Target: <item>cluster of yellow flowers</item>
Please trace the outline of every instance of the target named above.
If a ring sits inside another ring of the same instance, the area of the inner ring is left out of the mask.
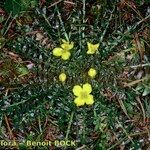
[[[53,55],[59,57],[60,57],[64,60],[68,60],[69,59],[71,55],[70,50],[74,47],[74,43],[72,41],[71,43],[63,39],[62,40],[63,43],[59,46],[61,47],[57,47],[53,49]]]
[[[74,101],[74,103],[78,106],[83,106],[84,104],[91,105],[95,102],[94,101],[93,95],[89,94],[92,92],[92,86],[88,83],[84,83],[82,87],[79,85],[75,85],[73,88],[73,93],[76,97]],[[53,55],[57,57],[61,57],[64,60],[68,60],[70,58],[71,54],[71,49],[73,49],[75,43],[67,41],[63,39],[62,40],[62,44],[60,46],[53,49]],[[87,42],[87,46],[88,50],[87,49],[87,54],[95,54],[97,51],[99,47],[99,43],[97,44],[93,44],[89,42]],[[94,78],[96,77],[97,72],[94,68],[90,68],[88,72],[89,77]],[[63,83],[65,82],[67,77],[65,73],[61,73],[59,76],[59,81],[63,82]]]

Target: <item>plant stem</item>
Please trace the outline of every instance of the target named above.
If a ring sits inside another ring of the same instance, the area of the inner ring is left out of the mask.
[[[59,20],[64,33],[64,35],[67,41],[69,41],[69,38],[66,32],[64,24],[62,20],[61,15],[57,6],[56,6]]]
[[[71,113],[70,120],[68,126],[66,135],[65,140],[69,139],[68,138],[68,134],[69,135],[72,122],[73,121],[74,111]]]

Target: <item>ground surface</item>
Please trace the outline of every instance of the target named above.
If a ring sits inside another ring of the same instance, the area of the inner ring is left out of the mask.
[[[148,1],[136,0],[117,0],[112,1],[90,0],[80,0],[56,1],[41,0],[23,1],[19,0],[13,1],[8,0],[0,2],[0,104],[0,146],[2,150],[9,146],[15,149],[58,149],[95,150],[149,150],[150,146],[150,44],[150,23],[150,9]],[[89,83],[92,88],[91,94],[94,98],[94,103],[90,105],[76,106],[74,100],[78,97],[87,98],[86,92],[79,92],[77,96],[73,91],[74,86],[78,85],[82,87],[85,83]],[[57,47],[61,47],[62,39],[73,43],[73,48],[69,51],[71,55],[68,60],[64,60],[60,57],[53,56],[53,50]],[[87,42],[100,45],[94,54],[87,54],[88,49]],[[92,79],[88,74],[89,68],[94,68],[97,73]],[[62,73],[66,73],[66,79],[64,82],[58,77]],[[47,146],[40,145],[43,141],[51,141]],[[64,144],[64,140],[69,142]]]

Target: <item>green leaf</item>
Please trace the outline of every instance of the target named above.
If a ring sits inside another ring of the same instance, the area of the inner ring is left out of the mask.
[[[0,16],[0,23],[1,23],[5,20],[4,16]]]
[[[5,45],[6,39],[5,38],[0,36],[0,49]]]
[[[28,69],[26,67],[22,66],[16,69],[19,69],[17,70],[19,74],[19,76],[23,76],[29,73]]]
[[[150,88],[148,87],[147,86],[144,90],[144,91],[142,95],[143,96],[148,96],[146,95],[150,94]]]
[[[12,13],[12,15],[15,16],[15,15],[20,13],[21,11],[21,4],[20,0],[6,0],[5,4],[4,5],[5,10],[9,13],[13,12]]]
[[[142,84],[139,84],[136,88],[135,90],[138,91],[142,90],[144,88]]]
[[[4,5],[5,10],[9,13],[12,13],[13,16],[18,15],[23,11],[25,11],[30,7],[32,7],[29,5],[33,5],[31,6],[33,7],[37,6],[38,2],[37,0],[6,0],[5,4]]]

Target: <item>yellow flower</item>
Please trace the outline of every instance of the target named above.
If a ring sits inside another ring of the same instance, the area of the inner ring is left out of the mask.
[[[94,78],[96,76],[97,72],[94,68],[90,68],[88,72],[88,75],[92,78]]]
[[[87,42],[88,49],[87,54],[92,54],[96,53],[97,49],[98,51],[99,43],[98,44],[94,44]]]
[[[63,44],[62,42],[61,47],[64,49],[71,50],[73,48],[74,44],[72,41],[71,43],[63,39],[62,40]]]
[[[66,74],[65,73],[61,73],[59,76],[59,81],[64,82],[66,81]]]
[[[57,47],[53,49],[53,55],[59,57],[60,57],[64,60],[65,60],[69,59],[71,55],[70,50],[73,48],[74,44],[73,42],[69,43],[71,42],[65,41],[64,39],[62,40],[63,44],[62,42],[61,47]]]
[[[73,88],[73,92],[75,96],[77,96],[74,101],[74,103],[78,106],[83,106],[84,104],[91,105],[95,102],[94,101],[93,95],[89,94],[92,92],[92,88],[90,84],[88,83],[82,85],[84,86],[82,87],[78,85],[75,85]]]

